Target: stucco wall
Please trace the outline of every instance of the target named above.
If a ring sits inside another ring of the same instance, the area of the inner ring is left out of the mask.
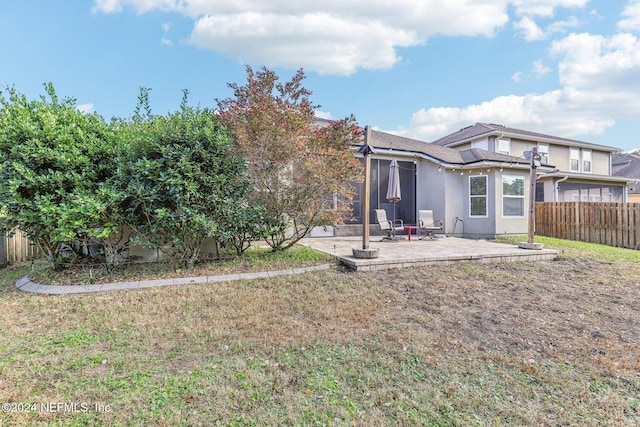
[[[437,165],[427,160],[422,159],[417,163],[416,179],[417,177],[416,193],[416,210],[432,210],[434,213],[434,219],[440,219],[444,220],[446,214],[445,195],[443,189],[447,188],[446,173],[443,168],[439,171]],[[447,228],[445,223],[445,233]]]
[[[592,153],[592,173],[600,175],[610,175],[610,157],[609,153],[598,151],[593,150]]]
[[[449,171],[444,172],[445,182],[442,193],[445,197],[444,205],[445,207],[445,212],[441,219],[445,222],[444,226],[447,234],[458,236],[462,235],[464,224],[464,201],[467,197],[466,188],[462,185],[463,181],[459,171]],[[457,219],[462,220],[457,222]]]
[[[496,211],[496,192],[495,179],[492,179],[496,172],[494,168],[489,174],[487,180],[487,217],[470,217],[470,206],[469,187],[470,177],[479,176],[485,176],[488,174],[482,175],[478,173],[466,174],[460,176],[464,187],[465,198],[463,208],[462,218],[464,218],[464,236],[474,238],[495,237]]]

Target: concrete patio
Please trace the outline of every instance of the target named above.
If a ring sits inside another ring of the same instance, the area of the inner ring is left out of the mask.
[[[382,236],[371,236],[369,248],[379,248],[379,257],[372,259],[360,259],[353,257],[352,248],[362,248],[362,237],[325,237],[305,238],[300,243],[304,245],[337,257],[344,264],[357,271],[369,271],[416,266],[439,265],[445,265],[462,262],[496,263],[518,261],[535,261],[552,260],[557,257],[557,251],[548,249],[536,250],[522,249],[515,245],[491,242],[486,240],[477,240],[452,237],[439,237],[433,240],[427,239],[419,240],[414,237],[410,242],[405,236],[399,240],[392,241],[382,240]]]

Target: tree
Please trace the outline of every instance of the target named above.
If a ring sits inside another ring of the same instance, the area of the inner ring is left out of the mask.
[[[312,227],[340,222],[348,210],[355,190],[351,182],[360,180],[361,168],[350,147],[358,144],[361,136],[353,116],[340,121],[320,124],[315,119],[316,106],[309,99],[311,92],[303,87],[304,74],[301,69],[287,82],[283,84],[274,72],[265,68],[257,72],[247,65],[247,83],[243,87],[233,82],[228,85],[234,92],[234,97],[218,101],[218,119],[230,131],[233,149],[247,161],[248,173],[254,188],[249,197],[253,205],[264,206],[266,213],[265,221],[268,229],[267,243],[275,250],[286,249],[306,235]]]
[[[127,222],[135,232],[141,243],[150,248],[168,251],[186,263],[192,264],[198,259],[203,241],[208,238],[219,238],[224,231],[220,226],[225,220],[229,210],[240,206],[249,184],[244,174],[245,168],[244,161],[229,150],[229,136],[218,123],[213,111],[205,108],[195,108],[187,106],[188,92],[184,90],[184,95],[180,110],[165,116],[152,115],[148,106],[148,89],[142,88],[139,103],[131,123],[120,123],[118,132],[122,140],[128,141],[128,158],[123,160],[118,174],[121,190],[128,195],[125,204]]]
[[[40,247],[47,258],[58,268],[62,245],[79,239],[100,238],[110,234],[117,225],[108,219],[108,212],[117,202],[118,195],[104,185],[113,172],[116,147],[113,134],[100,115],[82,113],[75,106],[75,99],[69,98],[59,101],[52,84],[44,84],[49,100],[44,96],[32,102],[13,88],[7,88],[0,98],[0,197],[6,207],[4,222],[7,228],[19,227]]]

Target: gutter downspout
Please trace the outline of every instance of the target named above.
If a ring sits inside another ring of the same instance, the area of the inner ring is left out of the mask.
[[[558,192],[559,187],[559,183],[565,181],[569,178],[569,176],[565,176],[565,177],[558,180],[554,182],[554,202],[557,202],[559,193]]]

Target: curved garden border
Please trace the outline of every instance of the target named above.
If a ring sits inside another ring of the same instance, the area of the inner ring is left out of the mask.
[[[270,278],[280,276],[301,274],[314,271],[324,270],[330,268],[329,263],[317,266],[283,270],[210,276],[201,276],[181,278],[137,281],[109,283],[92,285],[77,285],[67,286],[45,285],[33,282],[27,275],[16,281],[16,286],[18,290],[31,293],[52,295],[81,294],[125,290],[131,290],[158,287],[184,285],[193,284],[216,283],[241,280],[249,280],[265,278]]]

